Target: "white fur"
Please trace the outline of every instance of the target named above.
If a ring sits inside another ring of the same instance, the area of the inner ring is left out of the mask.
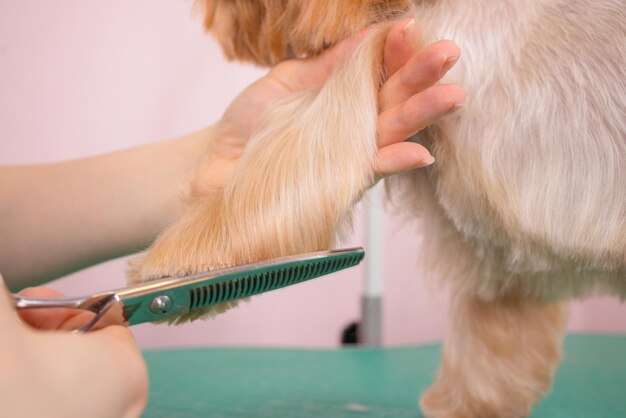
[[[464,288],[489,298],[519,287],[533,297],[579,296],[591,290],[595,277],[604,290],[626,296],[626,9],[622,1],[606,0],[592,2],[577,0],[523,2],[508,0],[490,2],[441,0],[419,10],[419,27],[432,39],[453,38],[463,50],[463,58],[444,80],[462,85],[469,98],[464,109],[428,130],[421,140],[432,147],[437,163],[431,170],[413,172],[391,182],[405,182],[402,192],[425,198],[419,185],[426,183],[435,202],[419,204],[432,207],[427,216],[439,218],[438,228],[449,230],[448,234],[430,230],[429,238],[445,237],[440,246],[449,248],[451,235],[461,242],[458,251],[474,259],[470,272],[461,273]],[[441,258],[454,259],[449,250],[441,249]]]

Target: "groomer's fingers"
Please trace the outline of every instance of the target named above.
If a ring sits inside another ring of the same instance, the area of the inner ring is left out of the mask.
[[[131,418],[139,417],[147,404],[148,392],[148,372],[147,367],[131,331],[125,326],[113,325],[81,336],[89,340],[90,344],[95,342],[93,354],[99,358],[111,357],[111,367],[116,367],[119,373],[123,373],[123,381],[122,394],[116,401],[120,401],[121,396],[125,397],[122,403],[125,407],[122,416]]]
[[[416,94],[432,86],[444,76],[457,61],[460,55],[460,49],[453,41],[443,40],[429,45],[415,53],[407,62],[386,80],[379,93],[379,108],[384,111],[401,103]]]
[[[460,87],[453,85],[438,85],[425,90],[411,97],[403,103],[383,112],[379,116],[378,146],[381,148],[394,143],[406,140],[427,126],[433,123],[455,107],[464,103],[465,93]]]
[[[87,312],[83,310],[59,308],[51,308],[47,309],[27,309],[19,310],[18,313],[23,322],[37,329],[48,330],[75,330],[86,324],[93,317],[93,313]],[[21,296],[31,298],[53,299],[65,297],[62,293],[55,290],[43,287],[29,288],[23,290],[18,294]]]
[[[409,142],[401,142],[392,144],[380,149],[377,154],[375,164],[375,175],[382,177],[417,168],[421,168],[429,165],[433,163],[434,159],[427,149],[420,144]]]
[[[38,332],[29,333],[34,345],[42,345],[40,352],[42,373],[51,372],[56,386],[48,390],[55,395],[51,398],[74,399],[72,404],[63,406],[67,416],[81,416],[133,418],[140,417],[146,404],[148,391],[148,375],[145,363],[131,333],[125,326],[111,326],[100,330],[81,334]],[[61,374],[57,376],[58,370],[62,370]],[[75,393],[85,395],[76,397]],[[84,415],[91,410],[92,414]]]
[[[416,24],[414,19],[404,19],[393,26],[389,31],[385,42],[383,63],[385,68],[386,78],[390,77],[406,64],[409,59],[418,51],[418,42],[417,37]]]

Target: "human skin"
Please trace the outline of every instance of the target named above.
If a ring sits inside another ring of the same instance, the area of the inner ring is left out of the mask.
[[[73,334],[66,331],[78,314],[74,311],[60,309],[25,312],[18,318],[4,285],[0,284],[0,369],[0,397],[3,415],[17,418],[43,416],[54,418],[79,417],[113,417],[132,418],[140,416],[147,400],[147,371],[139,350],[129,329],[123,326],[111,326],[85,334]],[[62,296],[57,292],[49,289],[39,288],[25,291],[24,296],[52,298]]]

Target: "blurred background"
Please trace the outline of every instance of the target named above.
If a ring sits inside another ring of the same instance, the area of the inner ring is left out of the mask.
[[[51,2],[36,0],[0,0],[0,164],[31,164],[64,160],[104,153],[182,135],[214,123],[228,104],[245,86],[264,74],[265,70],[226,61],[217,45],[202,29],[202,20],[190,0],[58,0]],[[365,274],[364,265],[349,271],[258,297],[215,319],[176,327],[144,325],[133,328],[140,345],[144,348],[192,346],[265,346],[330,348],[339,346],[343,329],[360,318],[360,302]],[[383,217],[381,242],[383,261],[383,344],[393,346],[439,341],[445,329],[446,293],[424,281],[418,264],[419,244],[412,227],[388,209]],[[573,305],[570,331],[626,333],[626,308],[615,299],[597,298]],[[126,260],[120,258],[54,281],[50,286],[72,295],[124,286]],[[354,234],[348,245],[364,245],[365,212],[371,204],[367,200],[359,205]]]

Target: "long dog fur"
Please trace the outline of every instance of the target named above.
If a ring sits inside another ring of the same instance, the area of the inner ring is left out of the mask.
[[[374,181],[374,158],[376,151],[377,111],[376,100],[381,78],[381,57],[385,31],[380,29],[355,51],[353,59],[335,73],[322,88],[293,95],[272,107],[251,139],[227,183],[194,200],[183,218],[163,233],[145,255],[133,261],[129,277],[131,282],[140,282],[168,275],[187,274],[276,257],[329,249],[338,233],[350,229],[350,210]],[[179,322],[205,315],[209,311],[196,311],[189,316],[178,317]],[[220,305],[216,310],[220,311],[232,305]]]

